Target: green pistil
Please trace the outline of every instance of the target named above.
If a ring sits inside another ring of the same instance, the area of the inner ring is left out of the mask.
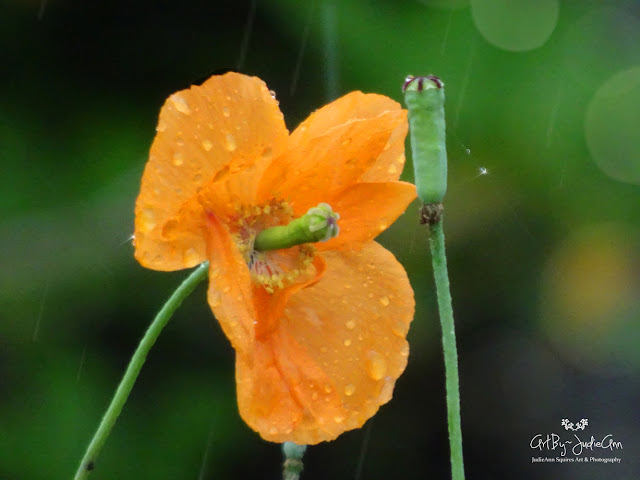
[[[266,251],[289,248],[293,246],[307,243],[324,242],[338,235],[339,231],[337,221],[340,217],[338,213],[333,211],[330,205],[326,203],[321,203],[314,207],[310,208],[304,216],[293,220],[288,225],[272,227],[262,231],[256,236],[254,244],[254,249],[258,251]]]

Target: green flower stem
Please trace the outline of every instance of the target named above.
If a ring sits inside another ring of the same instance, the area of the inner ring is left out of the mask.
[[[407,77],[403,86],[408,113],[412,154],[417,192],[422,203],[421,212],[421,223],[427,224],[430,229],[430,245],[442,332],[443,349],[445,366],[445,378],[452,480],[464,480],[458,365],[458,361],[452,303],[446,260],[444,234],[442,224],[442,200],[446,192],[447,178],[446,131],[444,109],[444,83],[435,75]]]
[[[299,480],[303,467],[303,463],[302,459],[307,447],[306,445],[299,445],[292,442],[286,442],[282,444],[283,454],[285,458],[283,465],[283,480]]]
[[[111,402],[101,422],[88,447],[75,475],[75,480],[86,479],[95,466],[96,460],[120,413],[131,391],[148,353],[163,329],[173,314],[187,296],[192,293],[196,286],[207,277],[209,262],[205,262],[195,269],[170,297],[155,318],[147,330],[132,358]]]
[[[445,239],[441,220],[430,226],[430,245],[442,332],[443,349],[444,353],[446,394],[452,476],[452,480],[464,480],[464,474],[460,406],[458,360],[453,312],[445,249]]]

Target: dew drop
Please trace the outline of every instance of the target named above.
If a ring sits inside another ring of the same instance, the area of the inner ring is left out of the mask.
[[[183,252],[183,259],[184,263],[190,266],[194,265],[198,263],[199,263],[200,257],[197,252],[194,248],[190,248]]]
[[[202,148],[206,151],[208,152],[209,151],[212,149],[213,145],[211,141],[207,139],[206,139],[202,141]]]
[[[330,394],[332,391],[332,387],[328,384],[327,383],[324,387],[324,389],[325,393]]]
[[[386,296],[384,296],[379,298],[379,302],[384,306],[388,306],[390,302],[389,298]]]
[[[312,395],[312,400],[317,400],[318,397],[318,393],[317,392],[313,392]]]
[[[209,301],[210,306],[213,308],[220,306],[221,302],[221,297],[219,293],[220,292],[215,291],[210,294],[208,299]]]
[[[352,396],[355,392],[356,388],[355,385],[351,384],[349,384],[345,386],[344,391],[345,396]]]
[[[401,347],[400,354],[403,357],[408,357],[409,355],[409,347],[408,343],[406,343]]]
[[[162,122],[159,122],[156,128],[157,133],[158,132],[164,132],[166,129],[167,128],[166,123]]]
[[[398,321],[393,325],[392,330],[394,334],[400,337],[405,337],[408,331],[409,326],[406,322]]]
[[[177,111],[178,111],[188,116],[191,112],[189,105],[185,98],[176,93],[171,96],[170,100]]]
[[[224,117],[228,118],[230,115],[230,111],[228,107],[224,107],[222,111]]]
[[[352,343],[352,340],[350,339],[345,339],[343,343],[345,347],[349,347]]]
[[[175,151],[173,157],[173,165],[178,167],[184,164],[184,156],[182,152],[180,151]]]
[[[377,352],[372,350],[373,351],[369,351],[366,364],[368,373],[371,378],[376,381],[381,379],[385,376],[387,369],[387,364],[383,357]]]
[[[271,427],[269,431],[270,434],[273,435],[277,434],[278,433],[278,429],[275,427]]]
[[[343,422],[345,418],[345,417],[340,415],[336,415],[334,418],[334,421],[339,424]]]
[[[328,348],[325,346],[321,346],[320,348],[320,352],[322,353],[326,353],[328,352]]]
[[[224,293],[228,293],[231,289],[231,287],[227,285],[227,286],[224,287],[223,290]]]
[[[150,231],[154,229],[156,225],[155,213],[152,208],[144,208],[141,213],[141,224],[142,230],[146,232]]]
[[[381,404],[387,403],[392,397],[394,386],[394,380],[390,377],[386,377],[383,384],[379,395],[378,400]]]
[[[235,138],[234,138],[232,134],[228,133],[227,132],[225,139],[225,146],[227,150],[231,152],[235,151],[237,147]]]
[[[357,323],[353,320],[348,320],[345,325],[347,329],[352,330],[355,328],[356,324]]]
[[[392,164],[393,165],[390,165],[387,171],[389,174],[393,174],[397,173],[398,170],[396,166]]]
[[[262,153],[262,159],[267,160],[265,161],[271,160],[271,159],[273,155],[273,151],[271,147],[268,147],[264,149]]]

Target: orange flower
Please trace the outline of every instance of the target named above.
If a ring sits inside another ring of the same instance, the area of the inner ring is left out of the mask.
[[[208,302],[236,352],[236,376],[239,411],[246,423],[268,441],[312,444],[333,439],[348,429],[358,428],[391,398],[394,384],[406,366],[409,348],[405,338],[414,313],[414,296],[404,270],[391,253],[372,240],[388,227],[417,195],[414,185],[398,181],[404,162],[404,142],[407,131],[406,111],[386,96],[353,92],[318,110],[289,135],[277,102],[260,79],[230,72],[169,96],[161,111],[157,131],[143,176],[135,213],[135,256],[143,266],[163,271],[190,268],[206,260],[210,261]],[[340,234],[329,241],[264,252],[253,251],[253,240],[262,229],[287,223],[323,201],[339,213]]]

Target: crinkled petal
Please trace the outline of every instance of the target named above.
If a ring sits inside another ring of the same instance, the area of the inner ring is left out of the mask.
[[[407,119],[403,110],[386,111],[373,118],[351,120],[330,130],[322,135],[310,138],[291,147],[284,154],[269,165],[260,183],[259,190],[259,198],[266,200],[274,197],[290,200],[296,215],[301,215],[309,208],[323,202],[329,203],[342,191],[358,181],[376,162],[394,130]]]
[[[203,216],[196,216],[198,222],[186,222],[178,214],[185,204],[191,201],[202,188],[227,172],[250,168],[262,159],[280,151],[287,137],[287,131],[276,100],[272,97],[266,85],[260,79],[234,73],[230,73],[220,76],[213,76],[203,84],[175,93],[168,98],[161,110],[156,134],[143,176],[135,211],[136,258],[146,267],[162,270],[180,269],[192,266],[192,262],[185,262],[185,244],[165,239],[163,231],[167,223],[173,220],[172,230],[175,238],[187,238],[193,236],[193,229],[203,227]],[[239,192],[238,202],[242,202],[245,195],[255,196],[255,187]],[[203,247],[201,242],[196,249],[201,258]],[[194,255],[187,255],[188,261]]]
[[[415,199],[417,195],[415,185],[406,182],[392,181],[391,182],[369,183],[358,183],[345,190],[332,203],[332,209],[340,215],[338,223],[340,230],[337,236],[327,241],[316,244],[317,249],[323,251],[341,249],[358,249],[363,244],[372,240],[390,226],[400,215],[404,213],[409,203]]]
[[[234,348],[238,352],[249,352],[253,348],[255,337],[255,324],[258,314],[255,307],[254,296],[254,285],[248,268],[231,235],[217,216],[211,215],[207,216],[208,233],[208,256],[210,264],[209,273],[208,302],[222,329]]]
[[[414,312],[414,296],[405,271],[392,254],[375,242],[371,242],[358,251],[339,251],[322,253],[328,268],[316,285],[298,291],[289,298],[275,333],[258,343],[253,355],[237,356],[238,403],[243,419],[267,440],[277,442],[292,441],[299,444],[312,444],[333,439],[345,431],[359,427],[378,410],[379,406],[390,400],[395,382],[406,367],[409,349],[406,337]]]
[[[313,138],[327,133],[335,127],[354,119],[369,119],[377,116],[384,112],[403,110],[406,119],[395,128],[382,151],[378,157],[361,179],[368,182],[397,180],[402,172],[405,160],[404,150],[405,144],[405,139],[408,129],[408,124],[405,113],[400,104],[386,96],[375,94],[367,94],[357,91],[349,93],[314,112],[296,129],[292,132],[289,143],[290,148],[308,142]]]
[[[313,112],[310,116],[293,131],[290,138],[290,145],[295,146],[306,143],[311,139],[325,134],[336,127],[353,120],[362,120],[376,117],[385,112],[402,110],[400,104],[385,96],[377,94],[366,94],[359,91],[355,91],[347,94]]]
[[[397,126],[393,131],[388,141],[383,150],[369,170],[363,174],[360,181],[365,182],[381,182],[398,180],[404,168],[405,160],[405,140],[408,130],[408,122],[404,121]]]

